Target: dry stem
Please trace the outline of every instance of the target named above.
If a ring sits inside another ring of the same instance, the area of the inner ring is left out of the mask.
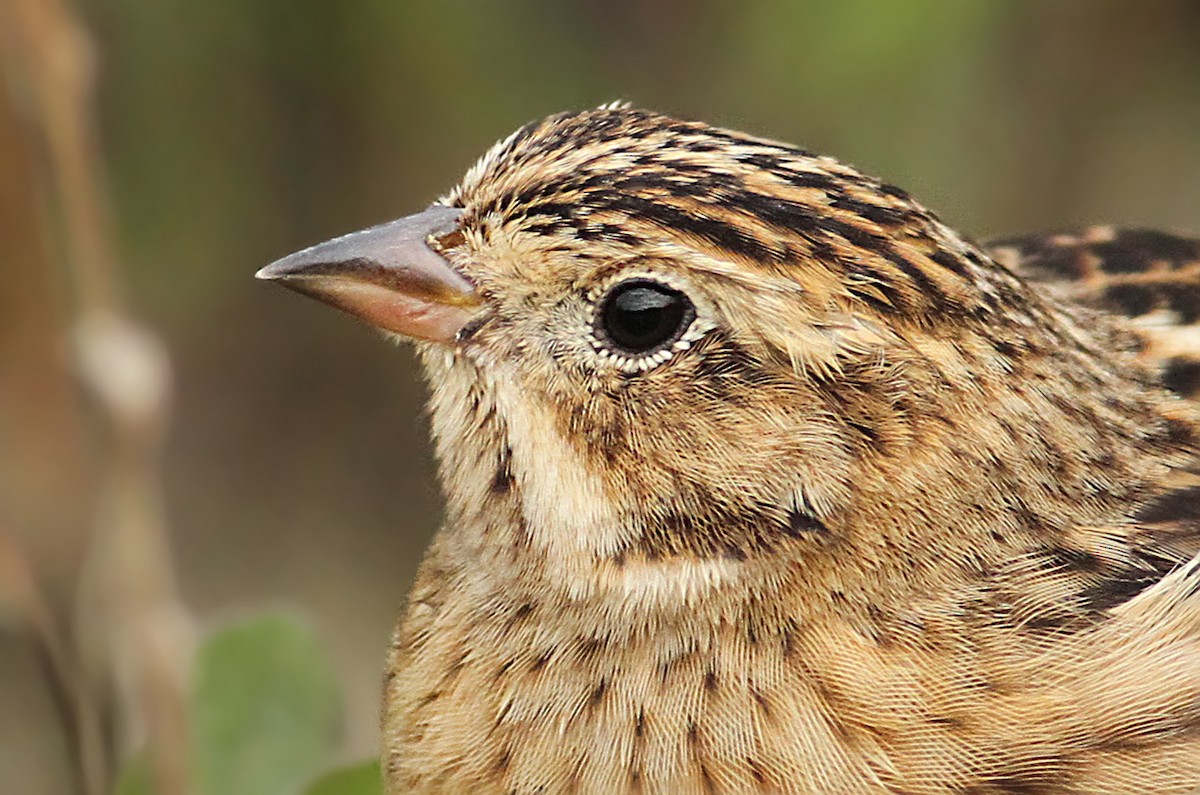
[[[116,691],[120,719],[130,733],[146,735],[155,789],[161,795],[185,795],[189,792],[185,711],[186,670],[193,642],[192,622],[178,597],[160,496],[159,459],[169,400],[169,363],[159,340],[125,313],[92,116],[94,53],[86,32],[62,0],[8,0],[0,4],[0,35],[15,89],[23,91],[30,116],[44,142],[45,178],[64,245],[64,265],[76,297],[73,327],[80,381],[108,427],[99,443],[103,480],[77,598],[76,635],[79,659],[73,657],[36,585],[25,559],[11,543],[0,547],[0,578],[11,578],[5,586],[41,650],[49,674],[72,722],[82,780],[89,795],[99,795],[111,787],[106,763],[101,692]]]

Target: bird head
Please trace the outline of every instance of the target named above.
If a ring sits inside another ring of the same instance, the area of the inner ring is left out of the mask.
[[[831,159],[754,137],[618,105],[531,123],[492,148],[451,192],[421,214],[315,246],[270,265],[258,274],[339,307],[390,333],[417,340],[431,389],[432,422],[452,526],[467,550],[501,549],[525,571],[555,572],[583,594],[609,588],[691,596],[756,568],[772,577],[802,559],[811,578],[879,584],[899,577],[921,588],[921,565],[985,566],[992,549],[1027,546],[1036,523],[1053,524],[1058,502],[1102,487],[1131,473],[1117,456],[1101,474],[1085,474],[1085,458],[1111,448],[1108,437],[1128,430],[1132,407],[1072,408],[1065,397],[1128,377],[1117,366],[1095,364],[1089,333],[901,191]],[[1063,496],[1047,492],[1043,469],[1051,465],[1069,473],[1056,478]],[[913,561],[898,576],[896,560]]]

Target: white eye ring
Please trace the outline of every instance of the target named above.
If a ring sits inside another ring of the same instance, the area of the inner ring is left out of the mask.
[[[713,326],[701,318],[701,309],[678,280],[660,273],[640,271],[622,271],[588,291],[585,335],[600,364],[629,373],[645,372],[666,362],[679,353],[688,349]],[[660,308],[667,312],[667,317],[630,318],[634,321],[649,324],[626,338],[624,347],[612,329],[605,328],[604,321],[606,309],[611,313],[614,309],[612,302],[626,287],[630,291],[645,288],[642,294],[623,293],[631,296],[629,303],[635,312],[646,306],[650,312]],[[644,331],[647,347],[644,352],[631,349],[643,340],[635,340],[638,331]],[[672,305],[671,297],[682,299],[681,303]],[[661,325],[657,327],[652,326],[656,319]]]

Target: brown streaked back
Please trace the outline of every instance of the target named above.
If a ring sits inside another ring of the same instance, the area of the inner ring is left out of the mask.
[[[1200,240],[1149,229],[1120,229],[1109,226],[1095,226],[1076,232],[1038,234],[988,241],[987,248],[996,259],[1035,283],[1049,286],[1070,300],[1131,319],[1133,329],[1143,341],[1143,355],[1161,374],[1164,384],[1185,398],[1200,400]]]

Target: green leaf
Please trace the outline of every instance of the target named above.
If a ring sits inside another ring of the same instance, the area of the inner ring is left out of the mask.
[[[117,784],[114,791],[115,795],[151,795],[152,791],[149,776],[149,772],[144,753],[137,753],[126,761],[119,773]]]
[[[380,795],[382,791],[382,780],[380,767],[378,761],[369,761],[336,770],[321,777],[307,790],[306,795]]]
[[[202,646],[194,662],[191,720],[194,771],[200,795],[293,795],[319,771],[324,770],[338,749],[341,727],[339,698],[335,678],[314,634],[305,624],[289,616],[272,615],[248,619],[215,631]]]

